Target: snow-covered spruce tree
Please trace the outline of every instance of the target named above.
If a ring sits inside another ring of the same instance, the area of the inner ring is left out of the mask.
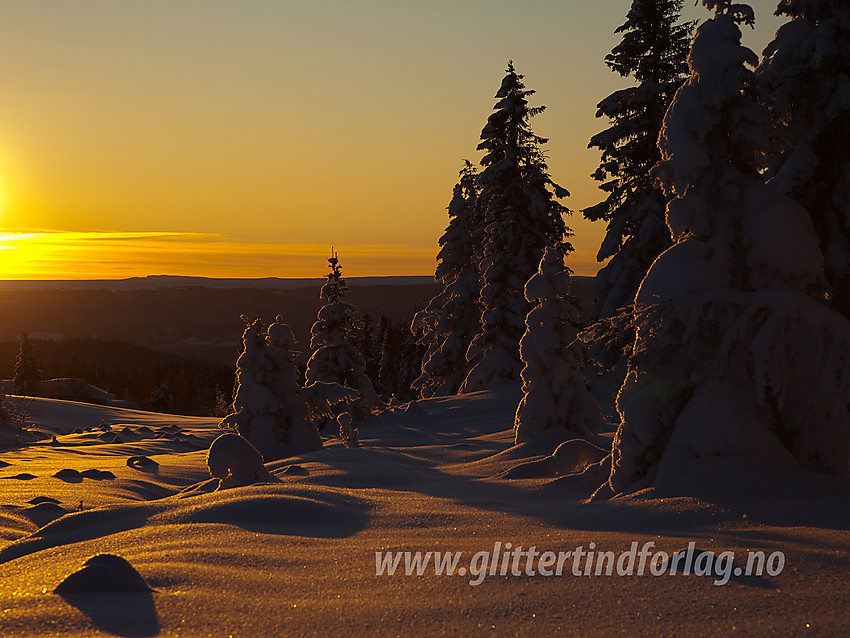
[[[12,386],[18,394],[30,396],[37,395],[40,389],[41,381],[41,374],[38,363],[32,348],[32,343],[26,333],[22,333],[20,340],[19,353],[16,361]]]
[[[830,306],[850,319],[850,3],[843,0],[781,0],[775,13],[793,18],[778,30],[774,41],[766,47],[764,60],[756,72],[761,90],[768,95],[776,116],[780,134],[788,143],[770,172],[772,185],[807,209],[817,232],[825,262],[825,277],[830,288]]]
[[[481,279],[478,269],[480,259],[478,243],[481,229],[476,220],[475,206],[478,194],[476,168],[468,159],[465,163],[448,208],[449,224],[439,242],[441,248],[437,256],[436,280],[445,286],[413,319],[411,330],[423,332],[419,343],[426,348],[422,361],[421,373],[413,384],[423,398],[456,394],[468,371],[466,353],[473,338],[480,330],[480,313],[478,302],[481,289]]]
[[[364,371],[365,361],[362,355],[351,342],[358,324],[355,317],[356,309],[344,300],[348,287],[341,273],[338,257],[335,253],[328,261],[330,269],[327,282],[322,287],[320,296],[324,303],[311,330],[310,348],[314,351],[307,364],[306,375],[307,385],[317,382],[332,383],[356,390],[364,406],[351,406],[359,413],[353,415],[357,421],[362,419],[369,410],[381,409],[384,405]]]
[[[291,331],[279,317],[266,331],[261,319],[250,321],[243,317],[247,324],[243,336],[243,351],[237,361],[237,388],[233,406],[234,412],[223,419],[222,427],[233,427],[255,447],[259,450],[266,462],[315,450],[322,448],[322,441],[315,427],[307,421],[306,402],[297,383],[298,373],[290,350],[295,341]]]
[[[591,138],[588,148],[599,148],[602,153],[600,166],[591,177],[601,182],[599,188],[608,194],[605,200],[582,211],[586,219],[607,221],[607,231],[597,256],[598,261],[611,260],[596,275],[595,284],[597,303],[593,311],[594,320],[607,318],[632,303],[640,283],[655,258],[671,245],[670,232],[665,221],[666,199],[650,171],[661,159],[657,143],[664,115],[675,93],[688,74],[687,57],[694,23],[678,24],[683,0],[633,0],[626,22],[614,32],[623,34],[623,39],[605,59],[606,64],[621,76],[635,78],[637,86],[614,92],[598,104],[597,117],[608,117],[611,127]]]
[[[584,438],[599,431],[603,421],[602,412],[597,402],[587,389],[583,371],[583,344],[577,338],[578,309],[570,301],[570,271],[564,264],[563,255],[554,247],[547,247],[540,263],[538,272],[529,279],[525,286],[525,296],[528,301],[536,304],[526,317],[526,331],[520,342],[520,353],[524,366],[521,373],[523,395],[515,417],[515,442],[527,442],[545,430],[555,427],[564,428],[564,438]]]
[[[548,141],[534,134],[529,125],[530,118],[543,111],[545,107],[529,107],[528,98],[535,93],[525,88],[511,61],[497,93],[497,102],[482,132],[478,150],[485,150],[479,182],[480,191],[474,208],[485,227],[483,258],[479,267],[484,281],[480,294],[481,328],[466,353],[471,368],[461,387],[460,392],[476,391],[505,380],[517,380],[522,366],[519,357],[519,341],[525,329],[525,318],[531,308],[524,296],[524,284],[536,271],[546,245],[556,246],[563,254],[573,249],[566,238],[571,234],[564,221],[564,215],[571,212],[557,200],[570,194],[551,180],[541,146]]]
[[[749,5],[713,0],[702,0],[716,15],[698,28],[689,58],[691,76],[677,93],[665,119],[660,141],[663,160],[656,171],[670,199],[666,218],[676,243],[654,262],[636,295],[636,338],[626,379],[616,401],[622,420],[614,441],[609,487],[614,493],[654,483],[683,489],[683,476],[717,471],[720,456],[737,468],[805,468],[847,475],[850,456],[850,324],[813,297],[822,274],[823,263],[814,229],[805,209],[764,183],[758,169],[758,157],[768,146],[771,126],[767,110],[756,102],[752,93],[757,56],[741,45],[739,24],[755,20]]]

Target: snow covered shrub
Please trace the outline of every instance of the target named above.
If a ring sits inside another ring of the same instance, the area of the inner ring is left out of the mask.
[[[620,453],[619,469],[633,480],[651,472],[654,463],[661,467],[686,464],[687,460],[673,458],[684,453],[689,458],[751,455],[783,460],[785,464],[846,476],[850,452],[850,327],[844,318],[802,293],[776,287],[754,292],[712,291],[696,294],[678,304],[646,307],[638,320],[642,349],[634,353],[633,369],[648,371],[641,376],[631,374],[621,390],[619,406],[630,427],[621,429],[615,445]],[[669,450],[673,439],[680,439],[673,454]],[[701,365],[693,365],[696,357],[703,357]],[[666,425],[670,430],[661,430],[654,424]]]
[[[252,484],[258,482],[269,480],[270,476],[264,464],[263,456],[250,442],[240,435],[229,433],[225,433],[215,439],[211,444],[207,454],[207,464],[212,477],[220,479],[218,489],[225,489]]]
[[[352,425],[353,421],[352,416],[346,412],[341,414],[336,418],[339,425],[340,436],[346,447],[352,448],[357,447],[362,447],[359,440],[357,427]]]
[[[525,365],[521,373],[523,394],[515,418],[515,443],[528,441],[543,431],[553,427],[564,428],[565,438],[585,437],[598,431],[603,421],[601,410],[596,401],[587,389],[583,371],[583,343],[577,339],[576,322],[578,318],[578,311],[569,299],[570,287],[570,274],[559,251],[551,246],[546,248],[537,273],[529,279],[524,288],[527,301],[538,304],[527,314],[526,331],[520,342],[520,356]]]
[[[243,351],[237,361],[237,388],[233,406],[234,411],[222,421],[222,427],[233,427],[259,450],[268,462],[322,448],[322,442],[317,430],[307,419],[305,400],[297,381],[297,370],[290,350],[295,341],[291,331],[279,316],[266,330],[259,319],[248,323],[243,335]]]
[[[659,142],[664,160],[656,171],[670,200],[666,219],[676,243],[655,260],[637,293],[634,317],[636,335],[628,372],[616,402],[622,421],[614,441],[610,488],[616,492],[649,484],[660,475],[675,481],[675,473],[706,457],[750,455],[751,463],[777,463],[847,475],[850,447],[850,324],[818,301],[823,265],[814,228],[805,210],[760,180],[758,157],[769,145],[769,113],[753,99],[753,71],[758,58],[740,44],[739,24],[754,21],[750,6],[704,0],[717,14],[698,28],[689,59],[692,75],[676,95],[667,115]]]

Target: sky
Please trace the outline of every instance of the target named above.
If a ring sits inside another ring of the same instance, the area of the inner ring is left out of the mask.
[[[448,221],[446,208],[464,158],[479,162],[476,147],[509,59],[535,92],[530,105],[547,107],[531,124],[535,133],[550,139],[545,148],[552,177],[572,194],[563,202],[576,213],[567,221],[575,234],[568,264],[580,275],[594,275],[605,224],[587,222],[579,212],[604,198],[590,175],[599,163],[599,151],[586,149],[590,137],[608,126],[594,117],[598,101],[630,83],[606,68],[603,57],[621,40],[613,31],[625,21],[630,0],[268,0],[74,0],[0,0],[0,279],[106,279],[163,274],[220,277],[322,277],[333,245],[346,276],[433,275],[439,239]],[[777,1],[755,0],[758,29],[744,34],[748,45],[760,52],[780,23],[772,14]],[[711,13],[686,0],[683,17],[705,19]]]

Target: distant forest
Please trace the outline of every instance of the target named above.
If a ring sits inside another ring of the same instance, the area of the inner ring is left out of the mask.
[[[122,399],[137,403],[140,409],[151,410],[151,394],[163,384],[167,385],[174,400],[168,412],[199,416],[220,416],[222,411],[232,400],[234,377],[234,367],[179,356],[115,340],[77,339],[60,340],[31,340],[32,348],[43,380],[66,377],[82,379]],[[13,379],[15,371],[15,362],[20,350],[20,341],[1,341],[0,346],[0,376],[5,379]]]
[[[226,365],[207,360],[190,358],[122,341],[85,338],[62,339],[28,339],[42,381],[57,378],[79,378],[114,395],[118,399],[136,403],[139,409],[197,416],[226,416],[234,398],[235,364],[239,351],[235,347],[233,355],[234,365]],[[375,323],[367,312],[358,324],[354,338],[366,361],[368,371],[375,382],[376,390],[387,400],[394,396],[404,402],[416,396],[410,387],[421,366],[422,349],[416,345],[416,336],[409,331],[411,316],[394,321],[383,315]],[[21,340],[0,341],[0,379],[14,379],[21,346]],[[158,390],[165,383],[173,400],[163,402]],[[298,364],[302,382],[306,363],[306,356]]]

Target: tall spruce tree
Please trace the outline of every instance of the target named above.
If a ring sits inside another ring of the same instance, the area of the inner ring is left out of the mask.
[[[620,308],[632,303],[640,283],[655,258],[671,245],[671,236],[665,222],[666,197],[651,175],[651,169],[662,159],[657,144],[664,115],[678,89],[688,74],[687,57],[694,23],[677,24],[684,0],[633,0],[626,22],[614,31],[623,34],[622,40],[605,59],[606,64],[621,76],[634,78],[638,85],[615,92],[598,104],[597,117],[608,117],[611,126],[591,139],[588,148],[599,148],[602,153],[600,166],[591,177],[601,182],[599,188],[608,194],[605,200],[582,211],[587,220],[607,222],[607,232],[597,255],[598,261],[611,260],[596,276],[597,303],[593,311],[594,319],[610,318]]]
[[[522,365],[519,356],[519,341],[525,329],[525,318],[531,307],[523,292],[525,282],[536,272],[546,246],[551,244],[565,254],[573,249],[567,238],[570,234],[563,217],[571,212],[557,200],[570,194],[551,180],[542,147],[548,140],[533,133],[528,121],[546,107],[529,107],[528,100],[535,92],[527,89],[510,61],[496,97],[497,101],[482,133],[478,149],[485,151],[479,182],[480,190],[475,209],[485,228],[481,269],[483,280],[480,296],[481,330],[474,338],[466,355],[471,368],[461,387],[461,392],[475,391],[504,380],[518,380]]]
[[[765,57],[757,72],[762,91],[768,96],[779,128],[779,134],[788,144],[779,154],[771,171],[771,184],[806,208],[815,226],[825,263],[825,277],[830,289],[830,306],[850,319],[850,3],[843,0],[781,0],[775,14],[791,17],[791,21],[781,27],[765,51]]]
[[[422,397],[442,396],[456,394],[468,371],[466,354],[473,337],[479,332],[480,316],[478,301],[481,289],[481,277],[478,269],[480,260],[480,225],[475,208],[478,193],[476,168],[468,159],[459,174],[460,178],[454,189],[452,199],[448,206],[449,224],[439,242],[441,249],[437,256],[436,279],[444,285],[443,290],[430,300],[426,308],[416,314],[411,326],[412,332],[423,331],[418,344],[426,348],[422,361],[421,373],[413,384]]]

